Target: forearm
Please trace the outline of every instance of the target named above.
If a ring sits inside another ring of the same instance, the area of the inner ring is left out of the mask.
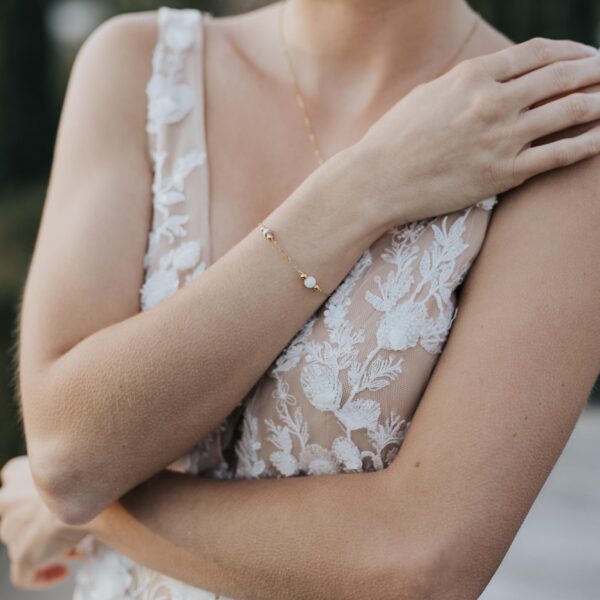
[[[82,496],[72,500],[87,507],[80,516],[78,507],[66,507],[66,518],[77,521],[101,509],[181,456],[232,411],[286,345],[326,297],[301,285],[297,274],[277,251],[254,230],[196,279],[155,307],[91,334],[44,369],[43,374],[22,381],[26,434],[35,475],[51,496],[63,497],[76,487]],[[314,273],[325,290],[334,290],[366,248],[391,225],[373,202],[352,200],[346,164],[340,159],[324,174],[311,177],[263,221],[277,233],[285,249],[307,272]],[[96,475],[110,471],[110,478]]]
[[[422,575],[418,557],[424,555],[417,544],[416,520],[407,507],[399,509],[402,500],[388,492],[385,472],[273,480],[225,482],[199,479],[184,475],[169,473],[161,474],[135,490],[92,522],[92,531],[101,541],[141,563],[189,584],[234,598],[293,600],[335,598],[339,600],[370,597],[414,600],[423,597],[420,587],[428,578]]]

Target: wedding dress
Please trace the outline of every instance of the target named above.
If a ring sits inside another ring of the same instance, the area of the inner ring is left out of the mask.
[[[480,250],[496,200],[495,196],[456,212],[390,229],[363,254],[339,286],[292,339],[232,415],[190,451],[181,464],[191,473],[218,478],[262,478],[378,470],[387,467],[397,454],[457,312],[457,290]],[[153,73],[148,85],[147,133],[154,172],[153,193],[153,216],[144,263],[146,278],[140,291],[141,310],[150,309],[202,274],[211,262],[209,176],[204,124],[204,20],[211,16],[198,10],[162,8],[158,11],[159,35],[153,57]],[[177,582],[95,542],[78,575],[74,600],[228,600],[221,596]]]

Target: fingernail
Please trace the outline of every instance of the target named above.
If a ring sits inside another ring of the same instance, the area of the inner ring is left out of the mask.
[[[600,51],[600,49],[597,48],[593,46],[585,44],[581,44],[591,53],[589,54],[598,54]]]

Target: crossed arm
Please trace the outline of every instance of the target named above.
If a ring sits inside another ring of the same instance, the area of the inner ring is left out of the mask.
[[[600,198],[596,175],[600,162],[598,158],[537,178],[505,195],[496,208],[484,245],[462,288],[457,318],[398,456],[390,468],[378,473],[256,481],[219,482],[163,472],[126,496],[91,523],[98,538],[141,562],[186,582],[236,598],[429,598],[446,600],[476,598],[489,582],[569,437],[600,369],[600,315],[597,304],[600,293]]]

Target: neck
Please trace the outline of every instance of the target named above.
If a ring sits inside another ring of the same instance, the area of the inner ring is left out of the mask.
[[[400,77],[409,84],[435,77],[459,47],[473,23],[474,13],[465,0],[286,0],[283,26],[285,38],[297,68],[298,75],[308,95],[327,94],[327,87],[336,87],[338,95],[340,87],[352,83],[354,99],[357,99],[357,80],[361,81],[362,95],[366,103]]]

